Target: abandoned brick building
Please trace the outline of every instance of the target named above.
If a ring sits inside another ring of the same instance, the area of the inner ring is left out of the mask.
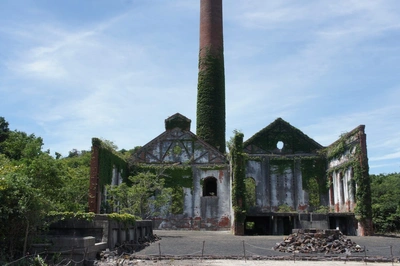
[[[226,155],[225,130],[225,97],[222,16],[222,0],[200,0],[200,44],[196,134],[191,131],[191,120],[177,112],[165,120],[165,131],[135,152],[129,160],[125,161],[102,146],[101,141],[95,138],[92,141],[92,154],[89,199],[89,210],[98,213],[108,198],[104,186],[108,184],[117,185],[124,181],[133,169],[137,171],[163,168],[170,179],[168,184],[173,185],[178,192],[174,200],[180,201],[181,208],[164,216],[152,217],[154,227],[162,229],[215,230],[232,230],[236,235],[251,234],[289,234],[293,228],[338,228],[348,235],[372,235],[370,188],[366,142],[365,128],[362,124],[343,136],[325,148],[280,117],[245,141],[242,134],[236,132],[229,144],[229,153]]]

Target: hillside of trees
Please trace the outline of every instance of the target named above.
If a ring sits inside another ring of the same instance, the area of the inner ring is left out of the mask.
[[[90,151],[82,151],[72,150],[67,157],[63,158],[57,153],[52,157],[48,151],[42,151],[43,139],[32,134],[28,134],[17,130],[11,131],[8,126],[8,122],[0,116],[0,239],[0,261],[9,258],[19,257],[26,253],[27,249],[39,231],[47,225],[44,223],[46,215],[51,211],[62,212],[85,212],[87,208],[88,197],[90,161]]]
[[[372,207],[374,228],[376,233],[393,233],[400,232],[400,173],[394,173],[388,174],[371,175],[371,189]]]

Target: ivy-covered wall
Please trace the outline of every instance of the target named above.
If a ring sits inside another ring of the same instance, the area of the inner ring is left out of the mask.
[[[326,173],[327,161],[324,156],[311,156],[307,157],[301,157],[302,188],[308,193],[309,197],[309,205],[315,210],[321,206],[328,204],[329,189],[328,185],[328,181]]]
[[[244,142],[244,151],[250,154],[264,153],[292,154],[309,153],[314,153],[323,147],[319,144],[281,118],[277,118],[276,120],[255,134],[250,138]],[[277,144],[280,140],[283,144],[283,148],[278,149]]]
[[[255,179],[257,184],[257,200],[259,212],[271,212],[279,210],[284,206],[292,211],[312,211],[327,203],[328,193],[326,174],[326,160],[323,156],[311,155],[282,156],[272,155],[246,156],[246,177],[251,177]]]
[[[128,163],[111,148],[104,144],[101,140],[97,138],[92,138],[92,146],[98,147],[99,151],[99,155],[98,160],[99,170],[98,174],[101,186],[108,185],[106,184],[111,184],[113,173],[113,169],[116,168],[118,172],[122,174],[122,179],[126,180],[128,173]]]
[[[198,74],[197,116],[196,134],[200,138],[219,150],[222,154],[226,152],[225,147],[225,79],[224,60],[223,37],[223,23],[222,0],[200,0],[200,36]]]
[[[243,152],[243,134],[236,131],[233,140],[233,144],[230,152],[231,162],[231,168],[233,178],[232,189],[232,202],[234,218],[234,231],[235,235],[244,235],[244,224],[246,216],[246,202],[245,197],[246,193],[245,178],[245,156]]]
[[[97,138],[92,138],[92,148],[90,172],[89,199],[88,203],[90,212],[99,213],[100,211],[101,198],[101,194],[105,185],[111,184],[113,175],[114,167],[117,171],[117,173],[121,174],[122,179],[126,179],[128,172],[128,163],[122,158],[110,147]]]
[[[372,219],[371,194],[368,161],[366,149],[366,136],[364,132],[364,126],[360,126],[350,132],[342,135],[338,141],[327,147],[324,151],[328,160],[328,167],[327,174],[332,179],[333,193],[331,199],[337,212],[346,211],[354,211],[358,219],[367,223]],[[350,197],[354,189],[355,191],[355,198]],[[341,192],[344,188],[346,190]]]
[[[222,48],[218,53],[212,53],[204,47],[205,50],[199,60],[198,86],[197,103],[197,109],[196,132],[197,136],[211,145],[218,149],[221,153],[225,153],[225,104],[225,90],[224,67],[224,60]]]

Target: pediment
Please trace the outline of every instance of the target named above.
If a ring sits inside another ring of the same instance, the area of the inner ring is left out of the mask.
[[[315,151],[324,147],[290,124],[281,118],[278,118],[268,126],[258,132],[246,141],[243,144],[245,152],[251,154],[288,154],[311,153],[315,153]],[[280,150],[277,146],[278,142],[282,142],[283,146]]]
[[[159,164],[163,163],[170,164],[219,164],[227,162],[225,156],[213,147],[200,139],[192,132],[177,127],[177,128],[167,130],[163,133],[145,145],[134,154],[131,156],[134,162],[154,164]]]

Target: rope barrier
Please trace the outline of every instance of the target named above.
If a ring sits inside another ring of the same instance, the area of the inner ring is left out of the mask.
[[[391,262],[393,266],[394,264],[399,258],[394,255],[393,245],[388,246],[370,247],[371,251],[364,245],[362,251],[353,253],[349,252],[337,254],[329,254],[333,260],[344,260],[344,265],[349,261],[363,261],[367,265],[368,261],[372,262],[374,258],[378,258],[383,259],[387,262]],[[88,248],[81,248],[73,247],[70,249],[48,252],[50,251],[44,251],[36,254],[28,255],[6,264],[4,266],[11,266],[24,260],[31,262],[35,257],[40,256],[46,261],[49,254],[61,254],[64,258],[60,261],[53,264],[57,266],[65,266],[71,264],[79,264],[85,261],[90,262],[94,262],[98,260],[88,258]],[[240,240],[243,249],[242,257],[246,263],[249,256],[264,259],[270,259],[275,256],[280,259],[288,259],[292,258],[294,263],[299,259],[302,260],[306,259],[309,260],[328,259],[327,254],[317,253],[300,253],[296,252],[286,253],[287,254],[292,254],[292,256],[278,256],[270,254],[266,256],[264,252],[254,252],[254,249],[269,251],[274,250],[273,248],[260,246],[249,243],[244,240]],[[201,250],[183,254],[173,254],[163,253],[162,251],[161,242],[158,243],[158,254],[147,254],[143,256],[156,257],[160,260],[170,257],[173,257],[181,259],[196,256],[202,261],[205,255],[205,241],[203,241]],[[110,262],[120,261],[124,262],[128,259],[134,258],[133,253],[125,252],[117,256],[117,250],[110,252],[106,260]],[[374,252],[379,250],[388,250],[388,254],[386,257],[378,256],[377,257],[371,256]],[[82,255],[82,259],[78,261],[73,259],[78,255]],[[208,254],[208,256],[218,256],[214,254]],[[239,253],[233,256],[240,256]],[[127,256],[133,256],[128,258]]]
[[[256,248],[266,250],[271,250],[271,248],[266,248],[253,245],[246,242],[246,245]]]

